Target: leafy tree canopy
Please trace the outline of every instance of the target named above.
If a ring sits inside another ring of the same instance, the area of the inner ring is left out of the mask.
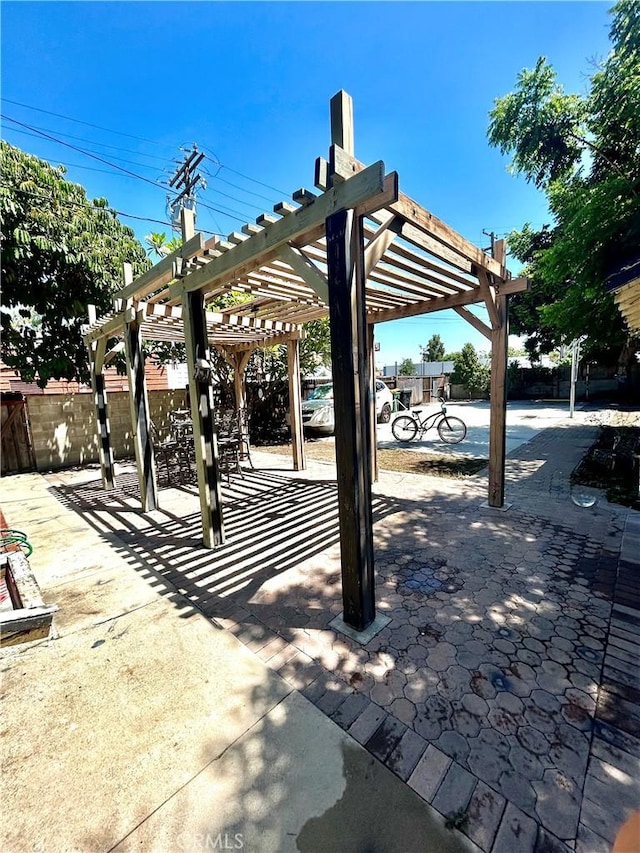
[[[416,374],[416,370],[413,361],[409,358],[404,358],[400,364],[398,370],[399,375],[404,376],[412,376]]]
[[[612,8],[611,53],[590,78],[589,91],[584,95],[566,94],[556,80],[555,72],[543,57],[538,60],[535,69],[521,71],[514,91],[497,100],[490,116],[489,143],[512,156],[512,168],[537,185],[547,196],[553,222],[537,230],[528,223],[508,237],[512,254],[525,265],[525,273],[533,283],[530,292],[512,299],[512,324],[514,332],[530,336],[526,347],[532,356],[549,351],[582,335],[589,336],[584,350],[590,355],[617,355],[627,340],[620,314],[604,286],[604,279],[637,252],[640,241],[640,4],[631,0],[621,0]]]
[[[121,224],[105,199],[89,200],[83,188],[66,180],[64,166],[56,167],[1,141],[2,173],[0,184],[0,238],[3,289],[2,324],[2,359],[17,370],[25,381],[37,381],[42,388],[51,378],[84,381],[89,379],[88,358],[81,334],[81,325],[87,322],[87,304],[95,304],[99,314],[111,309],[111,295],[122,287],[122,264],[130,262],[136,275],[150,266],[144,250],[131,229]]]
[[[428,362],[435,362],[444,360],[445,354],[445,346],[439,334],[433,334],[429,340],[426,346],[420,348],[422,359]]]
[[[453,354],[454,370],[451,376],[452,384],[463,384],[469,394],[482,393],[488,391],[490,380],[490,368],[481,361],[472,343],[465,343],[460,353]]]

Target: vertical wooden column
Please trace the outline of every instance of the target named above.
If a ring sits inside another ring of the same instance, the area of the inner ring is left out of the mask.
[[[495,299],[495,303],[498,323],[492,330],[491,341],[490,423],[489,452],[489,483],[488,506],[500,508],[504,506],[505,484],[507,381],[508,331],[508,296],[499,295],[499,287]],[[504,266],[505,254],[505,241],[497,241],[494,245],[494,256]]]
[[[300,355],[299,346],[300,342],[298,338],[287,341],[287,352],[289,395],[290,429],[291,427],[293,465],[294,470],[304,470],[306,466],[302,420],[302,408],[300,374]]]
[[[330,321],[335,419],[335,432],[344,616],[344,621],[359,632],[363,630],[375,619],[373,531],[371,504],[371,430],[365,299],[364,255],[362,225],[351,210],[337,212],[326,220]]]
[[[144,512],[156,509],[158,505],[157,492],[157,475],[150,430],[150,417],[139,322],[137,313],[132,320],[125,325],[125,344],[132,430],[140,493],[141,505]],[[125,285],[127,276],[125,272]]]
[[[212,548],[223,543],[225,539],[219,475],[217,439],[214,428],[212,387],[204,377],[196,378],[197,362],[209,363],[209,352],[203,295],[196,291],[184,295],[182,300],[184,326],[195,449],[195,456],[199,493],[204,547]]]
[[[370,417],[371,445],[371,475],[372,481],[377,482],[379,474],[377,447],[376,387],[375,364],[375,328],[374,324],[368,324],[367,328],[368,340],[367,338],[368,371],[370,391],[370,407],[369,411]]]
[[[250,350],[233,354],[232,365],[234,372],[234,392],[236,407],[237,410],[245,409],[247,404],[246,401],[245,373],[251,354]]]
[[[107,490],[115,488],[115,477],[113,451],[111,443],[106,390],[104,372],[104,359],[106,348],[106,339],[102,338],[89,346],[89,354],[91,377],[91,381],[96,418],[99,457],[103,487]],[[96,319],[96,313],[95,306],[89,304],[88,309],[89,322],[93,323]]]

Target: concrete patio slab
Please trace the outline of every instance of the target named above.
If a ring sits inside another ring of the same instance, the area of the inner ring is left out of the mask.
[[[445,828],[443,818],[393,774],[296,691],[264,716],[218,759],[212,762],[116,847],[117,853],[133,851],[203,850],[214,849],[240,849],[249,853],[310,853],[378,851],[382,853],[437,851],[441,853],[477,852],[479,848]]]

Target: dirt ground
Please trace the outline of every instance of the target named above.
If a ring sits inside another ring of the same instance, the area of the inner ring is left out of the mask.
[[[466,458],[444,454],[421,453],[411,450],[378,448],[378,463],[381,470],[395,471],[458,478],[470,476],[483,469],[488,463],[487,459]],[[335,441],[331,439],[305,440],[305,452],[310,459],[335,463]],[[291,451],[290,443],[270,446],[261,446],[259,450],[273,453],[289,455]]]

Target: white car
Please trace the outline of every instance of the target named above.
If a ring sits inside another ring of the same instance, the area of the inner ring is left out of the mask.
[[[303,429],[328,435],[333,433],[335,425],[333,401],[333,387],[331,383],[317,385],[306,400],[302,404]],[[393,396],[384,382],[377,380],[375,384],[376,392],[376,417],[378,423],[388,423],[391,417],[393,402]]]

